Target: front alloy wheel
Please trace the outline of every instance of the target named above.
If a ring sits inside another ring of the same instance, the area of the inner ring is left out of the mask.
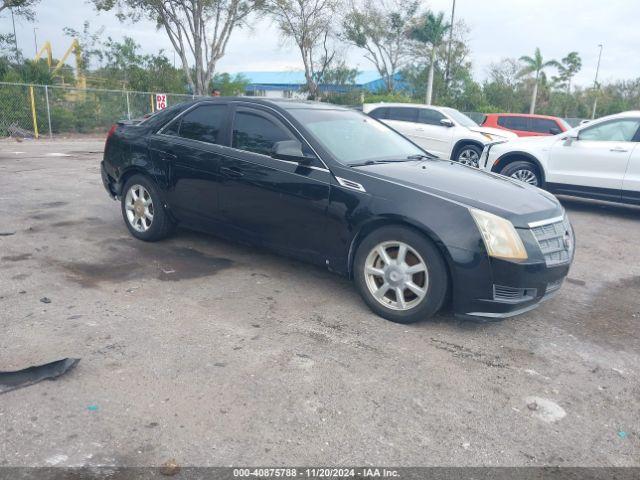
[[[404,311],[412,309],[425,297],[428,288],[429,276],[427,267],[421,256],[411,247],[404,242],[394,241],[387,241],[379,244],[372,249],[365,262],[365,275],[367,287],[374,298],[384,306],[390,309]]]
[[[510,176],[522,182],[530,184],[536,186],[538,185],[538,181],[536,176],[531,170],[527,169],[520,169],[513,172]]]
[[[354,260],[354,282],[363,299],[375,313],[390,321],[407,324],[432,317],[441,307],[445,299],[449,283],[447,268],[442,255],[437,246],[424,234],[409,227],[398,225],[390,225],[381,227],[367,235],[358,246]]]
[[[469,145],[462,148],[458,154],[457,159],[459,163],[477,168],[479,167],[479,163],[481,152],[478,147],[473,146]]]

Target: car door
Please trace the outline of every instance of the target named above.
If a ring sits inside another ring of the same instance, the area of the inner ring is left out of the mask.
[[[628,118],[618,118],[586,126],[578,131],[577,139],[572,140],[568,137],[561,137],[551,148],[549,155],[549,166],[546,179],[549,183],[558,184],[560,189],[570,192],[571,190],[594,197],[616,201],[620,199],[623,181],[632,151],[636,145],[633,141],[640,126],[640,119]]]
[[[442,124],[441,121],[447,118],[444,114],[434,109],[422,107],[418,109],[418,122],[414,130],[412,140],[430,152],[441,158],[449,159],[453,145],[452,146],[453,132],[456,127],[447,126]]]
[[[623,182],[622,191],[622,200],[631,203],[640,204],[640,128],[634,139],[635,146],[633,148]]]
[[[169,182],[167,189],[167,200],[173,214],[181,221],[201,226],[219,218],[219,203],[218,192],[220,180],[221,144],[227,143],[227,131],[229,110],[227,104],[219,103],[204,103],[195,106],[171,122],[150,138],[149,147],[152,155],[158,164],[167,169]]]
[[[511,131],[515,133],[520,137],[535,136],[540,135],[536,133],[531,131],[530,119],[526,117],[518,116],[499,116],[497,122],[499,126],[507,130]]]
[[[298,139],[302,144],[305,155],[316,157],[312,150],[278,113],[257,107],[235,106],[233,115],[231,148],[226,148],[220,169],[222,180],[220,194],[223,220],[241,235],[247,236],[272,248],[312,260],[324,261],[321,253],[326,248],[322,240],[325,227],[330,187],[330,172],[318,158],[307,166],[293,161],[276,159],[271,156],[275,142]]]

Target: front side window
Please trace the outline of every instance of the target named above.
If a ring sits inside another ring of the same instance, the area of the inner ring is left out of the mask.
[[[236,113],[234,122],[233,135],[233,147],[239,149],[261,154],[270,156],[273,152],[274,143],[287,140],[295,140],[295,138],[288,130],[271,120],[259,114],[241,111]]]
[[[389,107],[387,119],[391,120],[400,121],[413,122],[417,122],[418,112],[418,108],[398,107]]]
[[[420,109],[418,118],[420,123],[432,125],[441,125],[440,121],[446,117],[438,111],[431,109]]]
[[[216,144],[220,142],[220,132],[225,120],[227,109],[226,105],[201,105],[185,114],[182,118],[179,131],[179,136],[186,138]]]
[[[339,162],[345,165],[358,164],[370,161],[385,161],[404,160],[411,155],[424,155],[424,151],[385,125],[361,113],[353,111],[333,109],[311,109],[302,108],[288,110],[322,146]]]
[[[556,122],[552,120],[548,119],[544,119],[534,118],[532,121],[532,130],[533,132],[549,134],[560,130]]]
[[[464,114],[455,109],[447,107],[442,107],[443,112],[461,126],[469,128],[477,127],[479,125],[470,118]]]
[[[579,134],[579,140],[598,141],[617,141],[628,142],[633,141],[635,135],[640,127],[640,119],[620,119],[607,122],[582,129]]]

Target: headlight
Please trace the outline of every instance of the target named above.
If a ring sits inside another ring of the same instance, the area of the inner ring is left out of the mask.
[[[493,136],[492,135],[487,133],[481,132],[481,136],[482,135],[491,141],[493,140]]]
[[[528,256],[525,248],[520,237],[511,222],[501,217],[481,210],[470,208],[470,212],[482,236],[489,255],[493,257],[512,260],[526,260]]]

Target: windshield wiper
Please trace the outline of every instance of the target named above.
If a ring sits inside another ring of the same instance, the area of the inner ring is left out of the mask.
[[[397,163],[406,162],[411,160],[415,160],[415,158],[408,157],[405,159],[383,160],[368,160],[364,162],[360,163],[349,164],[350,167],[355,167],[373,165],[380,164]]]
[[[430,159],[434,159],[439,158],[435,155],[431,154],[413,154],[415,155],[410,155],[406,158],[410,160]]]

